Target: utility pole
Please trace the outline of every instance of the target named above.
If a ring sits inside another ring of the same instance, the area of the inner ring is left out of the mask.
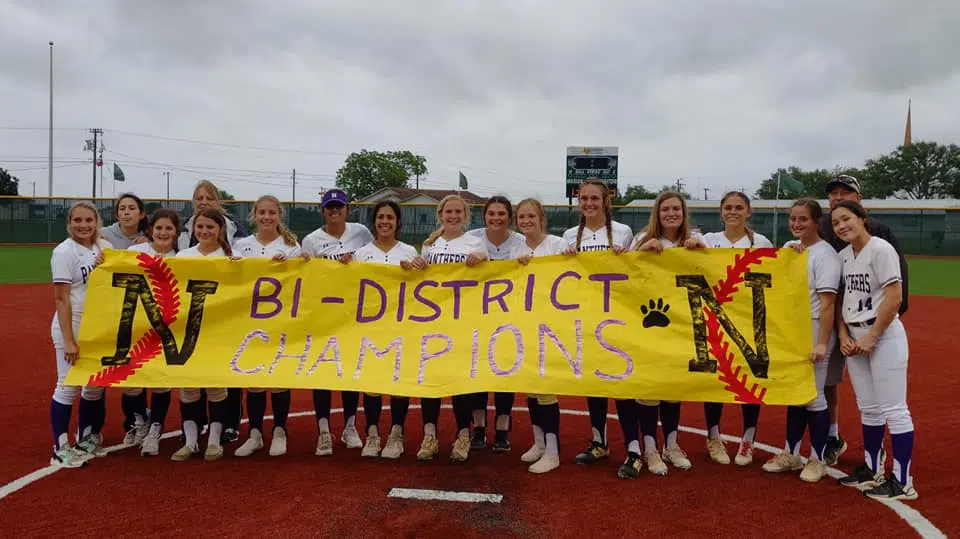
[[[53,197],[53,52],[54,42],[50,40],[49,45],[49,115],[48,138],[48,197]]]
[[[292,169],[292,202],[296,202],[296,168]]]
[[[167,172],[163,172],[163,174],[166,178],[166,202],[169,203],[170,199],[170,173],[168,170]]]
[[[684,186],[683,178],[678,178],[676,181],[676,189],[678,193],[682,193],[683,191],[683,184]]]
[[[416,190],[419,191],[419,172],[417,172],[416,175]]]
[[[97,148],[98,136],[103,133],[103,130],[99,128],[93,128],[88,131],[94,135],[92,140],[90,139],[86,140],[85,150],[92,152],[92,198],[96,198],[97,194],[96,190],[97,178]]]
[[[33,181],[28,182],[32,185],[32,189],[33,197],[36,197],[36,183],[37,182]]]
[[[98,150],[99,154],[98,159],[96,164],[99,169],[100,173],[100,197],[103,198],[104,192],[103,164],[103,153],[105,149],[105,146],[101,138],[99,149]]]
[[[703,188],[704,194],[704,200],[708,200],[708,194],[710,190],[709,188]]]

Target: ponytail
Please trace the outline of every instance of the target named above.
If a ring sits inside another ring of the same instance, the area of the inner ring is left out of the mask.
[[[433,244],[437,238],[441,236],[443,232],[443,228],[442,227],[430,233],[428,237],[423,241],[423,245],[429,246]]]
[[[578,230],[576,241],[575,249],[579,252],[583,231],[585,227],[585,216],[581,213],[579,221]]]
[[[281,235],[284,239],[285,245],[292,247],[297,245],[298,241],[297,235],[286,226],[282,221],[278,223],[278,230]]]

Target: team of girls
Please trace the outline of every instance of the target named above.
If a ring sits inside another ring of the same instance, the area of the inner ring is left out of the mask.
[[[580,222],[559,237],[547,234],[543,207],[533,199],[523,200],[515,209],[505,197],[492,197],[483,209],[484,228],[467,232],[471,209],[461,197],[452,194],[437,204],[437,229],[423,243],[421,252],[398,239],[403,217],[398,204],[383,201],[374,208],[369,226],[347,222],[349,199],[341,190],[327,191],[321,203],[326,224],[303,239],[303,249],[283,223],[283,208],[274,196],[260,197],[250,214],[256,233],[231,245],[228,239],[233,230],[219,205],[200,200],[188,232],[191,246],[177,250],[178,217],[171,210],[157,210],[143,226],[142,201],[129,195],[117,201],[115,235],[133,244],[128,248],[158,255],[195,256],[265,257],[280,261],[296,256],[329,258],[349,263],[386,263],[417,271],[434,264],[462,264],[472,267],[486,260],[513,259],[524,265],[531,257],[605,250],[618,254],[628,250],[659,252],[671,247],[687,249],[773,247],[769,239],[749,229],[750,201],[742,192],[728,193],[720,203],[723,231],[701,235],[693,229],[684,197],[668,190],[657,197],[647,226],[636,235],[625,225],[613,220],[610,194],[604,183],[587,181],[579,189]],[[914,430],[905,401],[906,336],[896,314],[899,276],[882,239],[872,238],[863,224],[867,214],[855,202],[840,206],[832,216],[837,234],[850,238],[850,247],[838,255],[819,235],[817,223],[823,213],[817,201],[799,200],[791,208],[790,229],[796,239],[784,246],[807,252],[817,398],[804,406],[788,407],[785,450],[762,466],[768,472],[800,471],[802,480],[814,482],[826,475],[824,457],[829,421],[823,387],[826,374],[824,358],[837,338],[853,364],[851,371],[861,408],[866,450],[864,464],[842,481],[877,497],[916,498],[909,470]],[[58,304],[53,329],[59,367],[76,358],[76,329],[63,322],[68,314],[78,323],[85,280],[109,244],[96,236],[100,220],[91,206],[76,205],[67,221],[71,237],[55,250],[53,262]],[[616,399],[616,408],[627,454],[617,476],[636,478],[645,463],[651,474],[666,475],[669,463],[682,470],[692,466],[677,440],[680,417],[680,402]],[[391,424],[385,448],[381,449],[380,426],[382,395],[364,394],[366,444],[361,441],[356,425],[359,394],[343,392],[345,423],[341,439],[348,448],[363,448],[362,456],[397,458],[403,453],[408,397],[391,397]],[[101,451],[102,389],[83,388],[76,450],[69,447],[66,432],[73,395],[59,383],[52,406],[55,440],[53,461],[70,467]],[[529,395],[527,401],[535,442],[521,457],[535,474],[559,467],[559,405],[554,395]],[[142,443],[142,454],[156,454],[170,392],[154,390],[149,414],[143,390],[124,390],[124,414],[133,427],[131,443]],[[465,462],[471,449],[486,447],[486,393],[452,396],[456,432],[450,458]],[[180,461],[198,453],[202,414],[199,389],[181,389],[184,446],[172,456]],[[607,398],[589,397],[588,404],[593,440],[574,460],[583,465],[607,458]],[[221,435],[230,415],[225,389],[208,389],[210,432],[205,459],[222,458]],[[249,437],[234,453],[247,457],[262,448],[266,393],[262,388],[248,390]],[[416,458],[429,461],[439,455],[438,427],[441,399],[422,398],[423,438]],[[270,455],[285,454],[290,391],[275,388],[271,393],[275,419]],[[316,455],[331,455],[330,391],[317,390],[313,395],[319,433]],[[495,394],[495,450],[509,451],[513,394]],[[742,407],[743,430],[735,461],[744,466],[751,461],[760,407]],[[723,464],[731,462],[718,432],[722,405],[706,403],[709,458]],[[859,309],[849,307],[851,294],[842,295],[843,278],[854,271],[876,281],[874,297],[858,297]],[[884,478],[882,440],[887,423],[894,437],[894,474]],[[805,462],[799,455],[800,440],[809,426],[811,455]],[[842,298],[841,320],[833,320],[838,292]],[[69,296],[71,286],[81,291],[76,299]],[[662,430],[662,442],[658,442],[658,421]],[[873,317],[861,321],[864,310]]]

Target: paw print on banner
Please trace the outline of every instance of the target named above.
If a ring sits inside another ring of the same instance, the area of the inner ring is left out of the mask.
[[[669,304],[665,304],[660,297],[656,302],[652,299],[649,300],[649,305],[641,305],[640,309],[642,314],[644,315],[642,324],[644,328],[657,327],[669,327],[670,321],[666,314],[670,307]]]

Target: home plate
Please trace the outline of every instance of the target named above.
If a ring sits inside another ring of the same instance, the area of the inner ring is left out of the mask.
[[[498,494],[450,491],[442,490],[401,488],[391,488],[387,495],[388,497],[395,498],[422,500],[432,500],[475,503],[493,503],[497,504],[501,503],[503,496]]]

